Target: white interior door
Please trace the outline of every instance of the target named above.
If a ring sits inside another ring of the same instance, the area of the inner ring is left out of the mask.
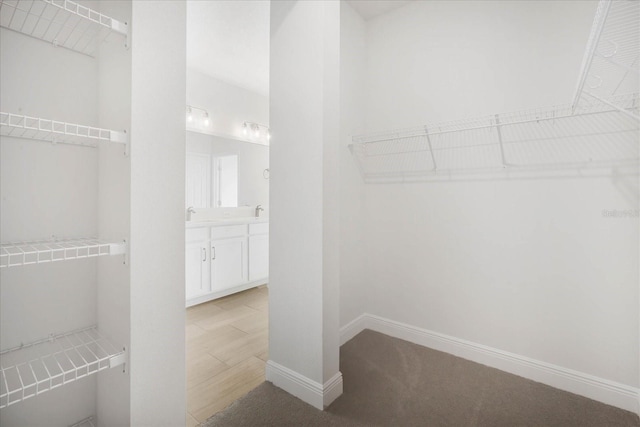
[[[207,208],[211,206],[210,202],[211,192],[211,159],[208,154],[194,153],[187,153],[186,156],[186,207],[192,206],[195,208]]]
[[[213,174],[214,190],[214,207],[238,207],[238,155],[229,155],[227,156],[218,156],[213,158],[214,176]]]

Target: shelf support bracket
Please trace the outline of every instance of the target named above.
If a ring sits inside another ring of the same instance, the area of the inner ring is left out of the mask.
[[[613,103],[587,91],[583,91],[583,93],[588,95],[593,98],[611,107],[633,119],[637,121],[640,121],[640,116],[637,115]]]
[[[121,131],[123,132],[112,132],[110,135],[110,142],[123,144],[124,148],[124,156],[127,157],[129,156],[130,140],[126,130]]]
[[[125,40],[124,46],[127,51],[130,47],[130,30],[129,26],[127,22],[120,22],[112,19],[111,25],[111,29],[116,32],[124,36]]]
[[[131,45],[130,40],[131,40],[130,35],[130,28],[129,24],[125,22],[124,24],[126,27],[125,44],[124,46],[126,50],[130,50]]]
[[[433,165],[433,170],[437,172],[437,165],[430,138],[429,132],[427,127],[425,125],[424,132],[425,130],[425,135],[427,140]]]
[[[495,124],[497,131],[498,138],[499,142],[501,157],[503,167],[507,167],[508,165],[506,161],[506,160],[501,132],[500,120],[499,119],[499,114],[495,114]]]

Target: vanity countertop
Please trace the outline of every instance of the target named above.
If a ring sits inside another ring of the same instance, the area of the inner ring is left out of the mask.
[[[268,217],[233,217],[231,218],[220,218],[207,220],[193,221],[185,221],[186,228],[191,228],[206,227],[215,226],[236,225],[245,224],[266,223],[270,222]]]

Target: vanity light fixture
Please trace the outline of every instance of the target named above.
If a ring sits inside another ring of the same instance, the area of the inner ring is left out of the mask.
[[[253,139],[258,139],[262,137],[267,138],[265,139],[270,140],[271,136],[270,130],[268,126],[252,122],[246,122],[246,120],[243,124],[243,132],[244,136]]]
[[[187,112],[187,122],[197,125],[201,124],[205,127],[208,127],[210,123],[210,119],[208,111],[202,108],[197,107],[189,105],[186,106]]]

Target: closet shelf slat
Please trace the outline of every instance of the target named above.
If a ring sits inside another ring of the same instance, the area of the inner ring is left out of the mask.
[[[122,242],[109,242],[93,238],[81,238],[79,239],[64,239],[3,243],[0,246],[0,268],[7,268],[33,264],[46,263],[93,257],[113,255],[121,255],[126,253],[127,247],[126,243]]]
[[[49,338],[0,352],[0,367],[1,371],[0,386],[0,408],[6,407],[96,373],[100,371],[118,366],[125,363],[125,350],[117,348],[106,339],[95,326],[84,329],[53,336]]]
[[[522,172],[533,173],[540,171],[547,173],[553,169],[564,171],[571,169],[593,169],[607,167],[637,167],[639,156],[637,140],[640,124],[635,118],[639,113],[640,101],[638,93],[615,96],[605,103],[593,98],[589,104],[583,101],[575,111],[572,105],[501,114],[471,119],[429,124],[425,126],[354,136],[349,147],[366,183],[374,183],[437,180],[474,173],[508,173],[512,176]]]
[[[1,135],[6,136],[46,141],[50,142],[95,147],[101,142],[106,142],[128,144],[128,137],[125,131],[118,131],[83,125],[70,123],[47,119],[15,114],[4,112],[0,112],[0,127]]]
[[[110,40],[112,33],[125,40],[124,45],[128,44],[128,25],[122,22],[70,0],[0,0],[0,26],[19,33],[51,43],[55,46],[65,48],[89,56],[95,56],[100,42]]]

